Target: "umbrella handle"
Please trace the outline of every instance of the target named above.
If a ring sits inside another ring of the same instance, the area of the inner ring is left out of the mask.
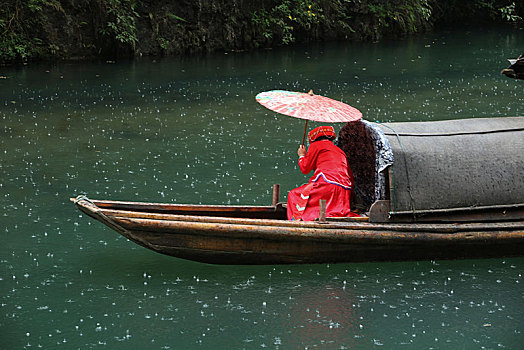
[[[308,119],[306,119],[304,131],[303,137],[301,145],[305,145],[305,141],[307,130]],[[313,90],[311,90],[307,93],[311,96],[314,96]]]
[[[302,141],[301,145],[305,145],[305,140],[307,131],[307,127],[308,121],[306,118],[304,132]]]

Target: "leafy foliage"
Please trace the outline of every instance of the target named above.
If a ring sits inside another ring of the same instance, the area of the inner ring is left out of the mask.
[[[25,61],[42,57],[53,57],[73,55],[115,53],[135,54],[143,50],[147,52],[172,54],[186,50],[245,49],[255,42],[255,46],[287,45],[299,41],[342,39],[377,40],[388,34],[394,36],[423,31],[438,21],[449,23],[461,23],[466,20],[509,23],[520,26],[523,22],[524,0],[451,0],[445,1],[427,0],[276,0],[259,2],[238,2],[234,0],[226,0],[187,2],[156,2],[140,0],[4,0],[0,9],[0,63],[11,61]],[[230,12],[232,3],[238,5],[232,16]]]
[[[510,5],[502,7],[499,10],[502,17],[505,21],[510,22],[518,22],[523,20],[523,18],[517,14],[516,9],[516,3],[512,2]]]
[[[378,19],[380,24],[385,27],[389,27],[391,23],[397,23],[404,33],[413,32],[417,32],[417,23],[422,19],[427,22],[431,17],[432,9],[427,0],[414,0],[416,1],[388,2],[381,2],[374,4],[369,4],[370,12],[374,14]]]
[[[269,10],[261,10],[253,12],[252,22],[257,25],[262,29],[262,35],[268,39],[272,39],[275,35],[279,38],[277,41],[283,44],[289,44],[295,41],[295,36],[294,34],[296,30],[310,31],[316,25],[325,20],[322,9],[317,1],[305,0],[283,0],[281,3]]]
[[[59,51],[57,42],[46,42],[44,26],[49,22],[49,14],[59,12],[66,15],[64,8],[66,4],[74,8],[73,0],[6,0],[4,5],[0,7],[0,61],[25,61],[36,58],[45,52],[52,55]],[[101,34],[122,44],[129,45],[134,49],[138,41],[136,22],[139,16],[135,9],[136,5],[135,0],[96,0],[103,12],[101,17],[108,19],[99,30]],[[87,23],[83,21],[79,24],[79,28]],[[94,18],[100,15],[92,13]]]
[[[103,35],[111,37],[124,44],[130,44],[134,50],[138,41],[136,22],[139,15],[136,11],[136,2],[133,0],[106,0],[105,4],[106,4],[105,8],[108,16],[106,27],[100,29],[100,31]]]
[[[17,59],[24,60],[38,55],[41,49],[42,41],[39,37],[31,34],[34,27],[38,27],[44,18],[41,14],[43,7],[50,5],[57,5],[56,1],[38,0],[29,0],[23,4],[18,1],[9,1],[0,8],[0,31],[1,35],[0,44],[0,58],[7,60],[13,60]]]
[[[390,27],[400,28],[401,33],[410,33],[418,31],[418,25],[422,23],[430,23],[432,14],[432,7],[429,0],[397,0],[393,1],[371,0],[364,1],[358,0],[335,0],[331,1],[311,0],[283,0],[271,9],[262,9],[254,12],[252,20],[261,30],[263,37],[279,44],[288,44],[294,42],[296,33],[310,35],[320,28],[333,28],[347,38],[356,32],[356,27],[361,25],[361,31],[370,30],[376,32],[384,32]],[[370,22],[371,28],[363,23]]]

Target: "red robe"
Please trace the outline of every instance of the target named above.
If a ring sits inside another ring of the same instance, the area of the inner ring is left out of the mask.
[[[299,166],[302,173],[307,174],[312,170],[315,170],[313,175],[310,179],[308,184],[301,186],[290,191],[288,195],[287,210],[287,215],[289,220],[297,220],[312,221],[319,217],[319,199],[326,199],[326,217],[344,217],[357,215],[350,212],[350,205],[351,189],[353,177],[347,163],[346,154],[338,147],[328,140],[321,140],[311,143],[305,156],[299,158]]]

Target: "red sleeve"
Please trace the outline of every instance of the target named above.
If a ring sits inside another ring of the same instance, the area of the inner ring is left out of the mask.
[[[316,169],[317,158],[319,150],[316,143],[312,143],[309,147],[305,156],[304,157],[300,157],[298,162],[300,169],[303,174],[307,174],[312,171]]]

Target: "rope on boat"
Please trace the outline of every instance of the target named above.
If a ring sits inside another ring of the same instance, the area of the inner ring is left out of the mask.
[[[81,201],[85,201],[95,206],[96,206],[86,195],[82,194],[77,196],[74,201],[74,204],[76,204]]]
[[[81,201],[86,201],[96,208],[91,209],[101,220],[105,224],[118,232],[121,232],[125,237],[130,238],[131,232],[123,227],[114,220],[108,216],[91,200],[85,195],[78,195],[74,201],[74,205]]]

